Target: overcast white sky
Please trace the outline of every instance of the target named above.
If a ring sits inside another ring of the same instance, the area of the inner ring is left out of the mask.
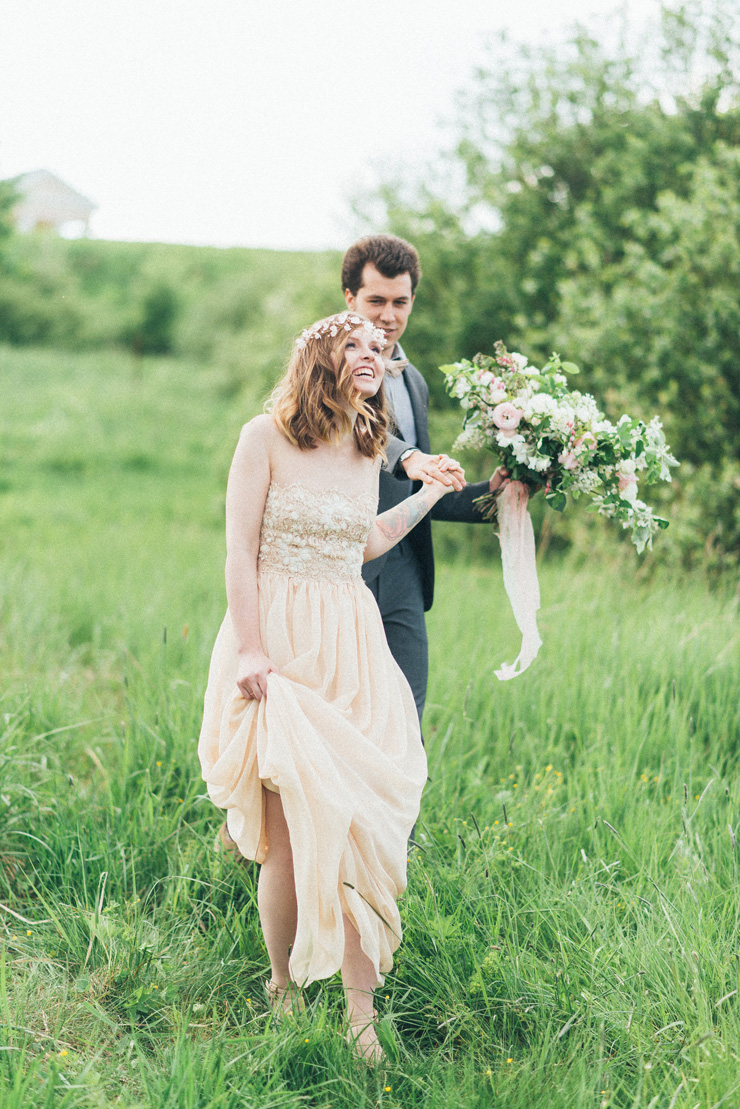
[[[614,11],[615,0],[290,0],[3,0],[0,30],[0,178],[43,167],[52,170],[99,205],[91,226],[96,237],[287,248],[342,247],[353,232],[347,197],[379,180],[385,166],[419,169],[442,144],[438,121],[454,116],[454,96],[483,56],[485,39],[506,28],[516,40],[560,39],[571,23]],[[629,0],[626,6],[635,25],[656,14],[659,0]]]

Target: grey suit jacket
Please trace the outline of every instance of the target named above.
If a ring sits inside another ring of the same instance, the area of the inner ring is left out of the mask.
[[[431,519],[476,523],[484,522],[480,510],[472,504],[474,500],[488,492],[489,487],[486,481],[467,485],[463,490],[445,495],[425,518],[409,533],[407,545],[421,566],[425,611],[432,607],[434,590],[434,562]],[[387,461],[380,473],[380,491],[378,512],[383,512],[399,503],[420,487],[420,483],[410,483],[399,461],[401,455],[410,445],[395,437],[390,437],[386,445]],[[411,401],[417,436],[417,446],[424,453],[430,453],[428,422],[429,389],[421,373],[409,362],[402,372]],[[374,581],[383,570],[388,555],[384,555],[365,564],[362,574],[366,581]]]

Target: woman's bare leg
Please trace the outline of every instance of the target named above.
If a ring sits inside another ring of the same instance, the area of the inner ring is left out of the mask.
[[[359,934],[347,916],[344,914],[345,950],[341,971],[346,1000],[348,1017],[350,1028],[348,1037],[356,1046],[360,1054],[369,1061],[379,1061],[383,1055],[377,1036],[374,1022],[376,1017],[373,1002],[374,990],[377,984],[377,979],[373,964],[361,948]]]
[[[261,866],[258,884],[258,905],[261,924],[271,965],[272,981],[279,990],[285,990],[289,982],[289,954],[295,939],[297,921],[297,906],[293,866],[293,859],[288,830],[280,797],[277,793],[265,790],[266,826],[268,849],[265,861]]]

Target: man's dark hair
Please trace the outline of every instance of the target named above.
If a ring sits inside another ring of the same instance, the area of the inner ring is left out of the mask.
[[[362,285],[362,276],[365,265],[372,264],[383,277],[392,278],[408,273],[410,277],[412,296],[416,291],[421,275],[419,256],[415,248],[405,240],[395,236],[384,234],[361,238],[347,250],[342,263],[341,278],[343,291],[348,289],[354,297]]]

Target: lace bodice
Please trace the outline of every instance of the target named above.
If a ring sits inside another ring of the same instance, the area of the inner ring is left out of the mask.
[[[271,483],[266,500],[261,530],[258,566],[260,571],[276,572],[307,579],[321,579],[342,582],[360,578],[365,544],[377,510],[377,496],[371,493],[349,494],[330,489],[318,490],[296,482],[285,485]]]

